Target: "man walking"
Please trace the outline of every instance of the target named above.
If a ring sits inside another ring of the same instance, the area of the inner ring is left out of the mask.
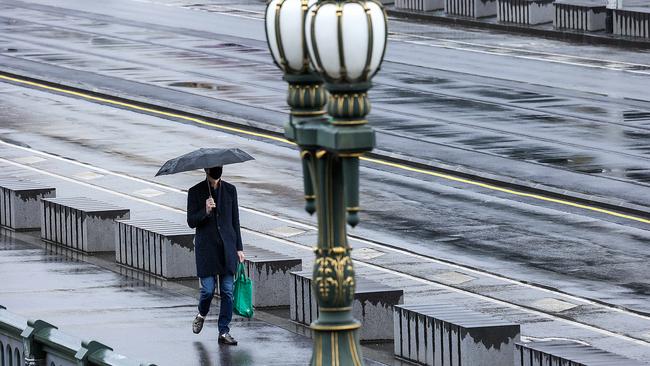
[[[244,261],[244,255],[240,230],[237,194],[236,189],[233,185],[221,180],[222,167],[206,168],[206,180],[198,183],[188,190],[187,215],[188,226],[196,229],[195,240],[195,251],[197,271],[201,286],[198,313],[193,322],[192,329],[195,334],[200,333],[209,310],[218,277],[220,293],[220,311],[218,321],[219,336],[218,340],[219,344],[237,345],[237,341],[229,334],[233,310],[233,283],[238,263]]]

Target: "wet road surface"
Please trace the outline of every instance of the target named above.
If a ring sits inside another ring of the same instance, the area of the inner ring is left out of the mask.
[[[394,21],[386,62],[371,93],[373,104],[372,124],[378,128],[378,149],[423,159],[442,162],[568,190],[650,207],[650,199],[645,193],[650,179],[649,150],[650,99],[647,93],[649,57],[647,53],[537,41],[515,36],[522,44],[500,38],[498,34],[477,35]],[[241,5],[245,10],[235,11],[226,3],[202,5],[183,2],[137,2],[126,0],[101,5],[69,0],[32,2],[7,0],[3,5],[0,65],[72,81],[91,87],[99,85],[125,95],[142,95],[231,115],[278,130],[286,118],[285,85],[266,51],[260,13],[263,4],[252,2]]]
[[[393,170],[381,170],[366,164],[362,171],[362,225],[352,234],[417,253],[455,262],[514,279],[547,286],[582,298],[568,298],[569,310],[555,314],[623,334],[634,339],[649,342],[644,316],[636,318],[632,313],[618,314],[608,307],[589,303],[584,298],[589,298],[640,312],[649,312],[648,303],[647,230],[561,210],[556,207],[541,207],[507,199],[487,191]],[[258,160],[226,170],[224,178],[238,185],[242,206],[312,224],[302,210],[299,163],[296,151],[280,144],[233,136],[216,131],[1,83],[0,135],[2,140],[91,164],[98,167],[183,189],[192,185],[202,174],[191,173],[152,179],[160,164],[169,158],[201,146],[238,146],[251,153]],[[449,269],[437,269],[441,264],[392,255],[390,262],[387,257],[371,258],[370,263],[441,283],[448,283]],[[495,278],[487,277],[481,281],[456,284],[465,291],[489,295],[510,302],[531,304],[529,289],[518,290],[514,283],[495,286]],[[58,174],[91,184],[96,180],[77,166],[57,168]],[[558,336],[557,328],[542,330],[545,321],[530,322],[528,333],[539,337]],[[30,175],[38,177],[38,170],[49,171],[57,166],[56,161],[32,159]],[[603,347],[621,347],[608,339],[562,330],[577,338],[604,343]],[[155,198],[162,204],[184,207],[182,198],[163,195]],[[97,180],[110,187],[119,183],[116,177],[100,174]],[[3,149],[3,158],[25,165],[29,160],[14,159],[12,150]],[[645,350],[634,345],[629,352],[645,360]],[[407,298],[421,299],[416,281]],[[309,236],[304,238],[308,257],[314,238]],[[530,315],[517,310],[517,320],[529,319]],[[475,305],[484,311],[490,311],[491,307]],[[243,219],[243,225],[251,225],[250,219]],[[136,189],[119,184],[120,189]],[[5,167],[5,174],[15,174]],[[548,295],[532,296],[538,300]],[[397,287],[405,281],[398,278]],[[557,292],[553,298],[564,298]]]

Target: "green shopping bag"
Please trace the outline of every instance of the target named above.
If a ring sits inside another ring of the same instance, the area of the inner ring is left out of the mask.
[[[234,297],[233,310],[235,314],[248,318],[252,318],[254,311],[252,303],[252,282],[250,278],[246,276],[244,265],[240,262],[238,266],[237,272],[234,284]]]

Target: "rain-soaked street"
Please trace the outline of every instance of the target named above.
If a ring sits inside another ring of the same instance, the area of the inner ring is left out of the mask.
[[[643,51],[566,43],[469,29],[457,29],[393,19],[391,24],[387,57],[370,93],[373,110],[368,119],[377,132],[377,155],[361,164],[361,225],[352,231],[352,246],[388,254],[355,258],[368,265],[365,275],[385,274],[387,282],[405,286],[405,299],[462,296],[453,291],[479,296],[465,305],[486,312],[502,313],[522,323],[522,335],[534,339],[568,337],[650,363],[650,262],[648,221],[642,218],[650,216],[650,102],[650,55]],[[309,228],[316,223],[303,211],[302,173],[296,148],[274,137],[288,118],[284,83],[267,50],[262,19],[264,4],[256,1],[237,3],[152,0],[148,1],[1,0],[0,11],[0,111],[0,166],[9,174],[59,180],[72,193],[78,184],[138,197],[126,177],[172,189],[177,195],[139,195],[155,204],[184,209],[182,192],[202,177],[200,172],[153,178],[161,163],[179,154],[204,146],[242,147],[257,160],[225,171],[224,178],[238,187],[241,206],[250,211],[241,224],[252,232],[259,231],[255,217],[274,217]],[[510,190],[506,183],[635,209],[639,215],[625,215],[579,205]],[[147,111],[82,94],[52,89],[53,83],[161,107]],[[0,304],[10,303],[19,314],[20,297],[0,283]],[[224,122],[202,123],[175,117],[168,111],[182,111]],[[70,318],[41,308],[28,308],[23,316],[52,316],[65,323]],[[427,173],[440,166],[467,174],[461,179]],[[505,183],[499,187],[479,183],[472,176]],[[473,280],[450,281],[448,273],[460,273]],[[120,345],[119,336],[97,329],[103,336]],[[137,354],[143,358],[151,357],[153,349]],[[560,305],[548,306],[547,298],[556,299]],[[27,78],[51,83],[28,84]],[[6,267],[0,253],[0,275]],[[8,74],[23,76],[9,81]]]
[[[372,123],[378,130],[378,149],[426,161],[441,162],[483,172],[633,204],[650,205],[644,191],[650,177],[647,140],[650,111],[647,89],[650,60],[648,53],[618,50],[614,53],[602,48],[511,36],[429,27],[394,21],[386,60],[371,92],[373,103]],[[107,90],[121,96],[157,101],[164,106],[192,107],[278,131],[286,119],[285,86],[266,49],[262,18],[263,4],[254,2],[243,15],[233,16],[229,4],[181,7],[184,2],[168,2],[165,7],[153,2],[122,1],[93,4],[82,1],[8,1],[2,1],[0,59],[6,70],[91,89]]]

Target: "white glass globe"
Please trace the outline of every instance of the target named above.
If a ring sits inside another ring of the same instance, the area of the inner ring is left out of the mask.
[[[386,15],[381,4],[373,0],[359,0],[342,2],[323,2],[312,5],[307,13],[304,29],[307,47],[311,61],[315,69],[329,82],[358,82],[369,81],[378,70],[383,59],[386,45],[387,29]]]
[[[268,45],[274,60],[279,67],[284,71],[290,73],[300,73],[305,72],[310,68],[307,52],[305,48],[304,29],[305,16],[308,8],[317,1],[315,0],[271,0],[267,5],[265,17],[265,25]]]

